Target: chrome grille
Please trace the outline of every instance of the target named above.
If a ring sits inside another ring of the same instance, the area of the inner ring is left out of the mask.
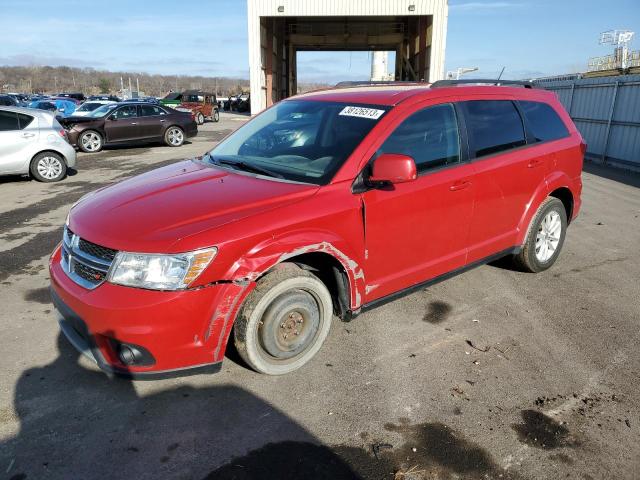
[[[90,289],[94,289],[106,280],[108,272],[117,252],[118,251],[94,244],[76,235],[66,226],[63,235],[61,262],[62,268],[73,281],[85,288]]]

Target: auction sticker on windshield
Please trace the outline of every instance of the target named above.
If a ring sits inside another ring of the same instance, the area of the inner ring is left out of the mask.
[[[353,106],[346,106],[338,115],[372,119],[376,120],[379,119],[381,115],[385,112],[384,110],[369,108]]]

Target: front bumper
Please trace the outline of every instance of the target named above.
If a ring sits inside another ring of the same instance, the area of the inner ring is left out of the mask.
[[[155,291],[126,287],[105,283],[92,290],[88,290],[73,282],[62,269],[60,262],[60,247],[52,255],[50,263],[51,293],[54,304],[61,317],[59,321],[63,333],[80,352],[97,363],[104,372],[139,378],[186,374],[185,369],[215,370],[220,368],[229,334],[238,309],[252,285],[240,285],[226,282],[200,288],[173,292]],[[118,352],[118,345],[137,345],[150,354],[151,361],[144,364],[124,364]]]

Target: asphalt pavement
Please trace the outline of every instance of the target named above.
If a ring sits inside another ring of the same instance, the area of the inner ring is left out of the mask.
[[[640,477],[640,259],[640,177],[588,164],[584,173],[583,212],[569,229],[562,255],[551,270],[537,275],[513,271],[505,261],[487,265],[368,312],[347,324],[336,320],[321,353],[300,371],[279,378],[260,375],[248,370],[231,350],[220,373],[154,381],[129,381],[105,376],[61,338],[48,292],[47,258],[61,237],[62,226],[70,206],[88,191],[150,169],[204,153],[247,118],[224,113],[219,124],[205,123],[198,136],[179,149],[156,145],[110,149],[97,154],[80,154],[76,174],[57,184],[42,184],[19,177],[0,177],[0,478],[19,479],[411,479],[502,478],[525,479],[631,479]]]

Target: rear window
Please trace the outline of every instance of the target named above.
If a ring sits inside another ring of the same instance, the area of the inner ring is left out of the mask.
[[[524,114],[529,129],[535,138],[536,142],[549,141],[555,140],[569,136],[569,132],[564,124],[556,112],[550,105],[540,102],[524,101],[520,101],[519,104]]]
[[[17,114],[14,112],[0,111],[0,131],[6,131],[19,130],[20,128]]]
[[[525,134],[521,118],[513,102],[507,100],[466,101],[461,104],[465,111],[466,125],[469,136],[470,148],[475,157],[485,156],[509,150],[526,144]]]

